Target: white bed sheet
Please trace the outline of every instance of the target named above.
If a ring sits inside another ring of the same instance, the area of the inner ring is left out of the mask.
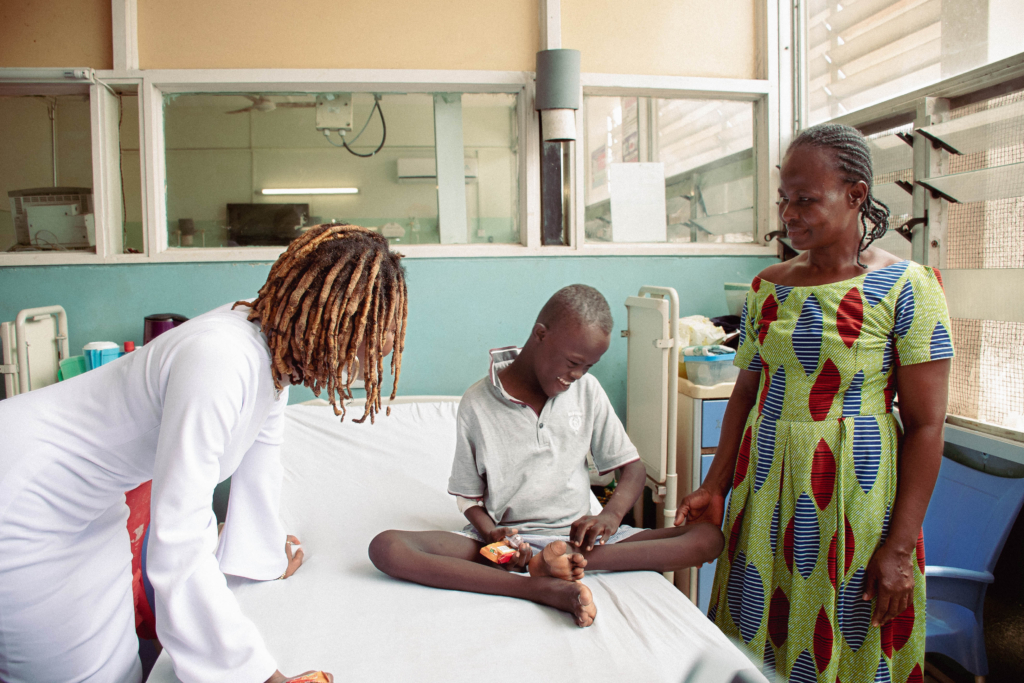
[[[392,579],[374,569],[366,549],[374,535],[387,528],[459,530],[465,523],[446,487],[454,445],[456,402],[395,404],[390,417],[378,416],[376,425],[339,422],[329,407],[291,406],[286,411],[282,516],[286,529],[300,538],[306,557],[303,567],[287,581],[254,582],[228,577],[243,611],[254,621],[286,676],[317,668],[333,672],[337,681],[435,681],[477,683],[505,679],[491,667],[503,661],[510,680],[521,677],[524,664],[541,681],[573,682],[634,681],[681,683],[685,680],[728,681],[737,669],[746,669],[752,680],[765,680],[696,607],[656,572],[590,573],[584,580],[593,592],[599,612],[594,626],[579,630],[567,614],[522,600],[429,588]],[[148,679],[157,683],[177,681],[165,651]],[[349,412],[350,418],[362,415],[361,406]]]

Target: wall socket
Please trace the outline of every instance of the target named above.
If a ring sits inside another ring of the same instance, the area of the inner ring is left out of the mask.
[[[315,108],[316,116],[316,130],[333,130],[351,132],[353,118],[352,93],[337,93],[335,94],[323,94],[317,95]]]

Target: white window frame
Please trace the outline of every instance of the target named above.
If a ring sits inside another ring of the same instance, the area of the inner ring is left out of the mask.
[[[576,144],[572,174],[576,195],[569,246],[541,246],[539,117],[534,109],[535,76],[532,72],[451,70],[236,69],[139,70],[134,0],[119,0],[114,3],[115,69],[95,72],[98,79],[109,86],[132,85],[138,86],[140,154],[144,248],[141,254],[122,254],[119,220],[112,220],[119,186],[113,188],[113,157],[99,91],[106,87],[97,83],[91,85],[94,181],[94,201],[97,207],[97,253],[62,252],[0,253],[0,266],[193,262],[266,262],[275,260],[285,247],[207,248],[181,248],[168,245],[163,130],[163,95],[173,93],[224,92],[386,92],[419,93],[452,92],[508,93],[517,95],[519,154],[519,244],[400,245],[407,258],[551,256],[636,256],[640,255],[719,256],[774,256],[776,248],[763,242],[775,221],[773,204],[778,182],[775,167],[793,129],[779,125],[793,113],[789,36],[793,7],[779,0],[757,2],[757,79],[700,78],[581,73],[582,94],[666,98],[727,99],[754,102],[754,135],[757,242],[747,243],[588,244],[584,238],[583,144]],[[579,110],[576,125],[582,132],[583,118]]]
[[[774,247],[764,246],[764,238],[771,230],[774,199],[773,176],[770,172],[778,162],[780,142],[778,134],[778,107],[771,107],[778,99],[769,80],[723,79],[601,74],[585,73],[581,76],[582,96],[629,97],[649,97],[653,99],[702,99],[753,102],[754,131],[756,241],[748,243],[682,243],[640,244],[585,242],[585,231],[585,150],[581,140],[576,142],[575,161],[577,171],[575,175],[576,205],[574,215],[574,252],[583,255],[646,255],[669,254],[692,255],[776,255]],[[577,131],[584,131],[584,118],[582,108],[577,113]]]
[[[517,96],[517,116],[521,143],[518,164],[519,183],[518,210],[521,244],[500,245],[486,244],[452,245],[401,245],[400,250],[408,257],[453,256],[498,256],[517,255],[530,246],[532,235],[539,235],[539,207],[532,207],[531,196],[539,193],[539,130],[535,118],[527,115],[533,107],[532,73],[523,72],[394,70],[157,70],[144,72],[144,146],[151,151],[145,166],[147,205],[145,221],[150,260],[160,262],[231,261],[274,261],[286,247],[207,248],[203,249],[170,247],[167,242],[163,109],[164,95],[177,93],[274,92],[383,92],[418,93],[454,92],[471,93],[509,93]]]
[[[90,114],[91,158],[94,215],[96,219],[96,240],[95,251],[73,251],[13,253],[0,252],[0,267],[23,265],[48,265],[53,264],[76,265],[96,264],[111,262],[105,255],[122,251],[122,238],[119,194],[120,186],[112,183],[118,177],[117,140],[117,110],[110,108],[106,86],[87,81],[71,84],[18,81],[17,84],[26,90],[54,93],[77,91],[84,87],[88,87]],[[120,79],[106,83],[110,86],[139,84],[140,79]],[[39,69],[43,73],[54,69]],[[8,201],[5,195],[0,201]]]

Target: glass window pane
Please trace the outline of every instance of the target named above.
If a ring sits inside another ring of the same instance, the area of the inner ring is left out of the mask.
[[[912,195],[905,190],[913,186],[913,149],[901,136],[912,134],[913,124],[907,124],[867,136],[871,152],[874,175],[872,193],[876,199],[886,205],[890,212],[889,229],[883,237],[874,241],[874,245],[902,259],[909,260],[912,256],[911,242],[895,230],[912,219]]]
[[[1016,322],[952,318],[952,340],[957,353],[952,362],[949,385],[949,413],[1024,433],[1024,323]]]
[[[985,183],[987,198],[947,204],[946,227],[946,262],[936,265],[946,268],[972,269],[977,268],[1024,268],[1024,178],[1024,90],[1011,93],[951,110],[947,119],[963,126],[957,137],[946,135],[943,139],[952,138],[963,153],[959,155],[946,154],[945,173],[955,175],[988,170],[1003,170],[1000,180],[990,180]]]
[[[630,143],[638,143],[638,121],[635,114],[639,98],[603,97],[586,96],[584,100],[585,172],[585,229],[587,242],[613,242],[611,219],[609,174],[612,164],[638,162],[640,157],[629,148]],[[623,126],[623,113],[631,117]],[[631,138],[624,142],[625,137]]]
[[[628,186],[616,186],[614,179],[625,164],[653,164],[664,198],[664,228],[656,242],[750,242],[754,241],[753,103],[732,101],[611,97],[585,97],[586,185],[586,238],[593,242],[637,241],[617,234],[612,216],[614,192],[634,192],[636,179],[622,175]],[[632,219],[625,211],[619,213],[620,221]],[[637,172],[642,182],[655,180]],[[652,197],[634,198],[641,205]]]
[[[1016,0],[851,0],[806,0],[808,48],[806,76],[811,125],[815,124],[911,91],[1024,51],[1024,36],[1019,29],[1024,17],[1024,4]]]
[[[439,243],[434,147],[433,98],[428,94],[390,94],[382,96],[377,112],[373,93],[351,94],[352,129],[344,139],[354,154],[342,147],[342,138],[336,131],[327,136],[317,129],[316,94],[187,94],[165,96],[165,126],[168,238],[171,248],[285,245],[306,225],[336,221],[378,228],[395,243]],[[326,190],[349,192],[353,194],[267,195],[266,190]],[[387,126],[384,148],[371,156],[382,140],[381,112]]]
[[[85,87],[49,86],[0,85],[0,160],[0,250],[13,252],[58,251],[95,252],[95,230],[92,190],[92,149],[89,94]]]
[[[120,180],[122,187],[123,203],[122,208],[124,219],[123,244],[125,253],[145,253],[143,225],[141,175],[139,108],[137,89],[133,88],[118,91],[120,103]]]
[[[333,94],[337,103],[351,97],[352,129],[343,137],[335,130],[328,137],[317,125],[316,94],[175,94],[165,98],[168,240],[172,248],[285,245],[307,225],[334,220],[378,229],[394,244],[440,244],[435,147],[434,98],[432,94],[390,94],[381,96],[377,110],[373,93]],[[466,94],[461,97],[463,141],[466,160],[466,206],[468,242],[519,243],[518,202],[517,96],[513,94]],[[301,190],[298,194],[265,194],[269,190]],[[337,194],[314,193],[333,189]]]
[[[466,188],[467,218],[470,243],[521,243],[518,210],[519,187],[518,183],[517,96],[512,94],[464,94],[462,98],[464,143],[467,168]]]
[[[669,240],[679,242],[753,242],[756,223],[754,209],[753,103],[712,100],[678,100],[657,100],[658,122],[658,156],[665,165],[666,189],[666,206],[669,218]]]

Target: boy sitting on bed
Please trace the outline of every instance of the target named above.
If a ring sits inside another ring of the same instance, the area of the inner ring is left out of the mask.
[[[557,292],[544,306],[524,347],[492,350],[490,375],[472,386],[463,397],[458,411],[456,452],[449,487],[470,523],[462,533],[385,531],[372,540],[368,554],[377,568],[390,576],[430,586],[523,598],[568,612],[581,628],[592,624],[597,612],[591,592],[581,581],[585,569],[674,571],[713,560],[722,549],[723,539],[719,529],[706,523],[674,528],[641,530],[619,524],[644,487],[646,471],[598,381],[587,373],[608,349],[613,322],[607,301],[595,288],[574,284]],[[602,472],[617,470],[619,482],[612,497],[598,514],[591,514],[589,480],[586,462],[588,450]],[[525,541],[506,565],[493,564],[480,554],[481,547],[518,533]],[[507,570],[529,571],[529,577],[512,576]]]

